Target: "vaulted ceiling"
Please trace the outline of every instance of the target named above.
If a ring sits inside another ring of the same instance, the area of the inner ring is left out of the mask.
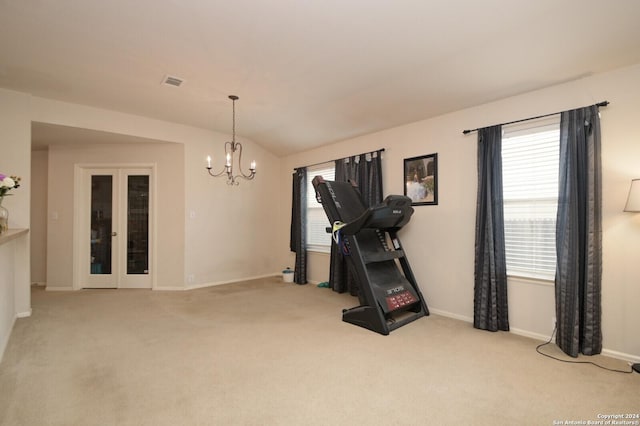
[[[237,132],[278,155],[305,150],[328,143],[392,127],[640,62],[640,2],[636,0],[526,0],[459,0],[439,1],[417,0],[110,0],[1,0],[0,5],[0,87],[26,92],[38,96],[97,107],[231,133],[231,94],[237,95]],[[167,75],[185,80],[179,88],[162,84]]]

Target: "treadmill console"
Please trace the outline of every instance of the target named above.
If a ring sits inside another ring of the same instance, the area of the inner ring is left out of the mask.
[[[416,303],[418,300],[416,296],[410,291],[403,286],[399,286],[386,290],[386,294],[385,299],[387,306],[387,311],[393,311],[405,308],[412,304]]]

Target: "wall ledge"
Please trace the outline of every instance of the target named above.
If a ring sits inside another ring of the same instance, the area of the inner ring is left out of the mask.
[[[7,243],[22,236],[27,234],[30,230],[27,228],[21,228],[17,229],[10,229],[4,233],[0,235],[0,245]]]

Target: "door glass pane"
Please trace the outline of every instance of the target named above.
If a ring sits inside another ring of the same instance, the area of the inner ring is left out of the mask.
[[[149,175],[130,175],[128,178],[128,187],[127,198],[128,202],[127,219],[127,274],[148,274],[148,237],[149,215]]]
[[[91,264],[90,268],[91,274],[111,274],[112,264],[112,199],[113,181],[111,175],[93,175],[91,178],[91,234],[90,238],[91,244]]]

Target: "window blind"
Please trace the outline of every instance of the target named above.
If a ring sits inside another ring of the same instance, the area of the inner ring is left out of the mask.
[[[502,144],[503,186],[506,256],[508,275],[550,280],[555,279],[556,259],[555,236],[558,189],[559,155],[559,116],[503,127]]]
[[[313,251],[330,252],[331,240],[331,234],[327,233],[326,229],[330,224],[328,219],[321,204],[317,202],[314,188],[312,182],[314,177],[320,175],[326,180],[332,181],[335,180],[335,168],[334,161],[313,166],[307,168],[307,249]]]

